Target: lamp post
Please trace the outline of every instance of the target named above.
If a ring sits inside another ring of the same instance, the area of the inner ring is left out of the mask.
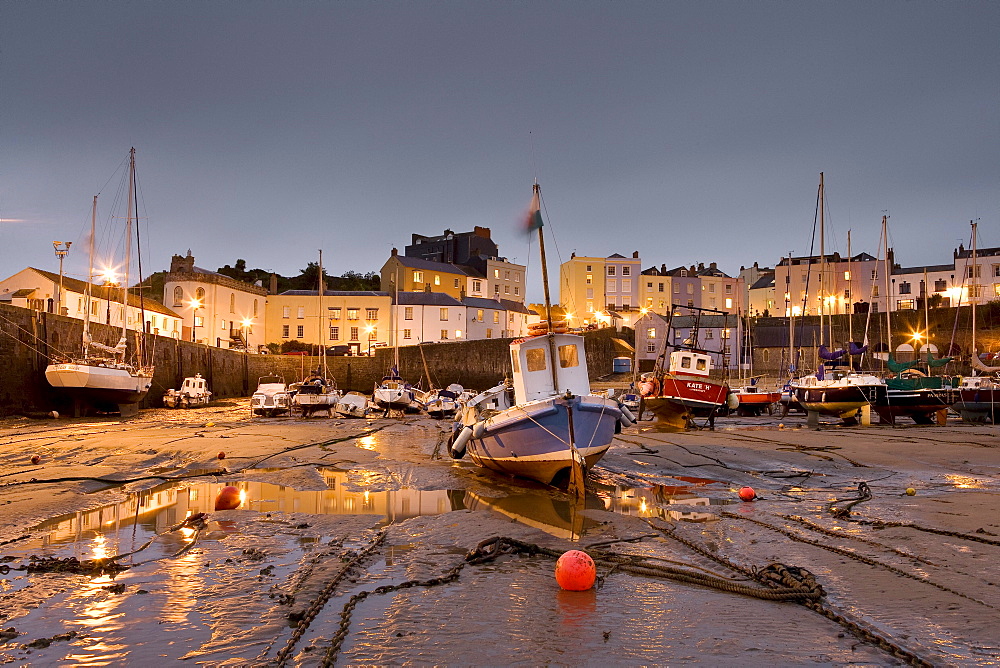
[[[369,344],[368,347],[368,356],[371,356],[372,354],[373,341],[372,334],[374,331],[374,327],[371,325],[366,325],[364,329],[368,337]]]
[[[196,333],[197,321],[197,310],[202,307],[201,300],[195,299],[188,303],[192,310],[192,341],[196,343],[197,341]]]
[[[59,261],[59,290],[56,302],[56,313],[61,315],[63,296],[63,260],[68,253],[72,242],[70,241],[63,242],[57,241],[53,241],[55,254]]]
[[[249,348],[248,333],[252,320],[245,317],[241,322],[242,327],[243,331],[243,340],[245,352],[249,352]]]

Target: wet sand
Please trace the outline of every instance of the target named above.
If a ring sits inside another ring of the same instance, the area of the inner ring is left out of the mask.
[[[339,631],[346,630],[336,664],[579,665],[701,664],[726,665],[901,664],[892,647],[935,665],[1000,664],[1000,432],[992,426],[974,427],[952,419],[943,427],[805,427],[805,416],[718,419],[715,431],[664,432],[648,421],[624,430],[592,473],[586,503],[575,504],[560,490],[495,475],[446,454],[446,424],[423,416],[366,420],[251,418],[245,400],[185,411],[144,410],[138,419],[1,420],[0,553],[11,570],[0,579],[0,660],[19,665],[273,665],[280,655],[291,665],[322,665]],[[591,546],[696,573],[711,573],[750,587],[746,573],[774,562],[808,569],[824,589],[823,608],[850,622],[844,625],[797,603],[767,601],[709,587],[602,566],[600,586],[587,592],[562,592],[555,583],[551,555],[509,554],[480,565],[464,565],[452,582],[433,582],[464,562],[465,553],[491,536],[506,536],[558,552]],[[150,545],[121,562],[132,567],[112,577],[18,571],[32,555],[86,559],[129,552],[154,539]],[[214,512],[214,496],[228,484],[239,486],[247,497],[237,510]],[[368,595],[357,602],[346,625],[340,614],[353,595],[412,580],[419,586]],[[839,518],[830,511],[859,498],[859,483],[867,483],[872,495]],[[197,512],[208,512],[205,528],[169,529]],[[749,484],[759,499],[740,503],[736,491]],[[875,632],[866,641],[853,632],[861,626]]]

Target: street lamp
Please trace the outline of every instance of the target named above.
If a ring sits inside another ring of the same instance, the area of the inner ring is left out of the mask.
[[[243,331],[243,340],[244,344],[245,352],[249,352],[248,332],[251,324],[252,324],[252,320],[247,318],[243,318],[241,322],[242,327]]]
[[[368,348],[368,356],[372,356],[373,339],[372,334],[374,331],[374,326],[369,324],[365,326],[364,330],[368,336],[369,345]]]
[[[56,313],[60,315],[62,310],[63,290],[63,260],[68,253],[72,242],[70,241],[63,242],[57,241],[53,241],[54,250],[59,262],[59,289],[56,306]]]
[[[190,300],[189,305],[192,309],[193,318],[192,321],[192,341],[197,342],[196,332],[197,322],[197,310],[202,307],[201,300],[195,299],[191,301]]]

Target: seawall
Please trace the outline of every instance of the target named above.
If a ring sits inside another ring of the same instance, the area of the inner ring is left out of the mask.
[[[82,337],[82,321],[64,316],[0,304],[0,416],[50,410],[67,410],[67,406],[45,381],[44,371],[51,358],[59,355],[78,354]],[[139,407],[146,408],[160,406],[162,396],[168,389],[179,387],[184,378],[199,373],[206,378],[216,399],[248,396],[256,387],[260,377],[271,374],[282,375],[287,383],[297,381],[319,365],[320,358],[310,356],[248,354],[154,335],[145,335],[147,345],[152,352],[155,368],[152,389]],[[486,389],[511,374],[508,348],[510,339],[488,339],[407,346],[399,349],[399,371],[402,377],[425,388],[458,383],[469,388]],[[368,393],[393,364],[394,354],[391,348],[379,348],[372,357],[327,357],[327,367],[340,388]],[[585,332],[588,369],[592,379],[612,373],[616,351],[612,339],[620,335],[612,329]],[[94,340],[115,345],[121,330],[94,323],[91,328]],[[128,343],[133,350],[138,334],[130,331]]]

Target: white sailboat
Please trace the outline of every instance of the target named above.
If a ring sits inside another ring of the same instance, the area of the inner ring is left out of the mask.
[[[387,414],[391,410],[414,412],[414,407],[419,405],[412,385],[401,378],[398,371],[399,367],[398,335],[394,332],[393,337],[394,361],[393,367],[389,371],[373,389],[372,399],[376,406],[381,409]],[[398,279],[395,283],[396,298],[395,302],[398,309]]]
[[[46,367],[45,376],[49,384],[59,392],[68,395],[74,402],[74,413],[79,414],[94,410],[135,414],[139,403],[146,395],[151,385],[154,368],[151,364],[144,364],[139,358],[144,351],[138,349],[132,360],[128,359],[128,283],[131,258],[132,230],[138,219],[138,209],[135,186],[135,149],[131,148],[129,154],[125,273],[121,291],[122,301],[121,336],[116,346],[110,346],[93,340],[90,330],[97,196],[93,200],[91,222],[88,278],[86,288],[81,356],[56,361]]]
[[[326,411],[328,417],[332,417],[336,406],[342,395],[335,382],[330,376],[326,360],[326,347],[324,343],[324,331],[323,300],[325,285],[323,277],[322,250],[320,249],[318,271],[319,275],[318,284],[319,314],[318,319],[320,351],[320,366],[316,371],[299,382],[292,385],[289,389],[293,393],[292,398],[292,403],[300,412],[303,417],[307,417],[318,411]]]

